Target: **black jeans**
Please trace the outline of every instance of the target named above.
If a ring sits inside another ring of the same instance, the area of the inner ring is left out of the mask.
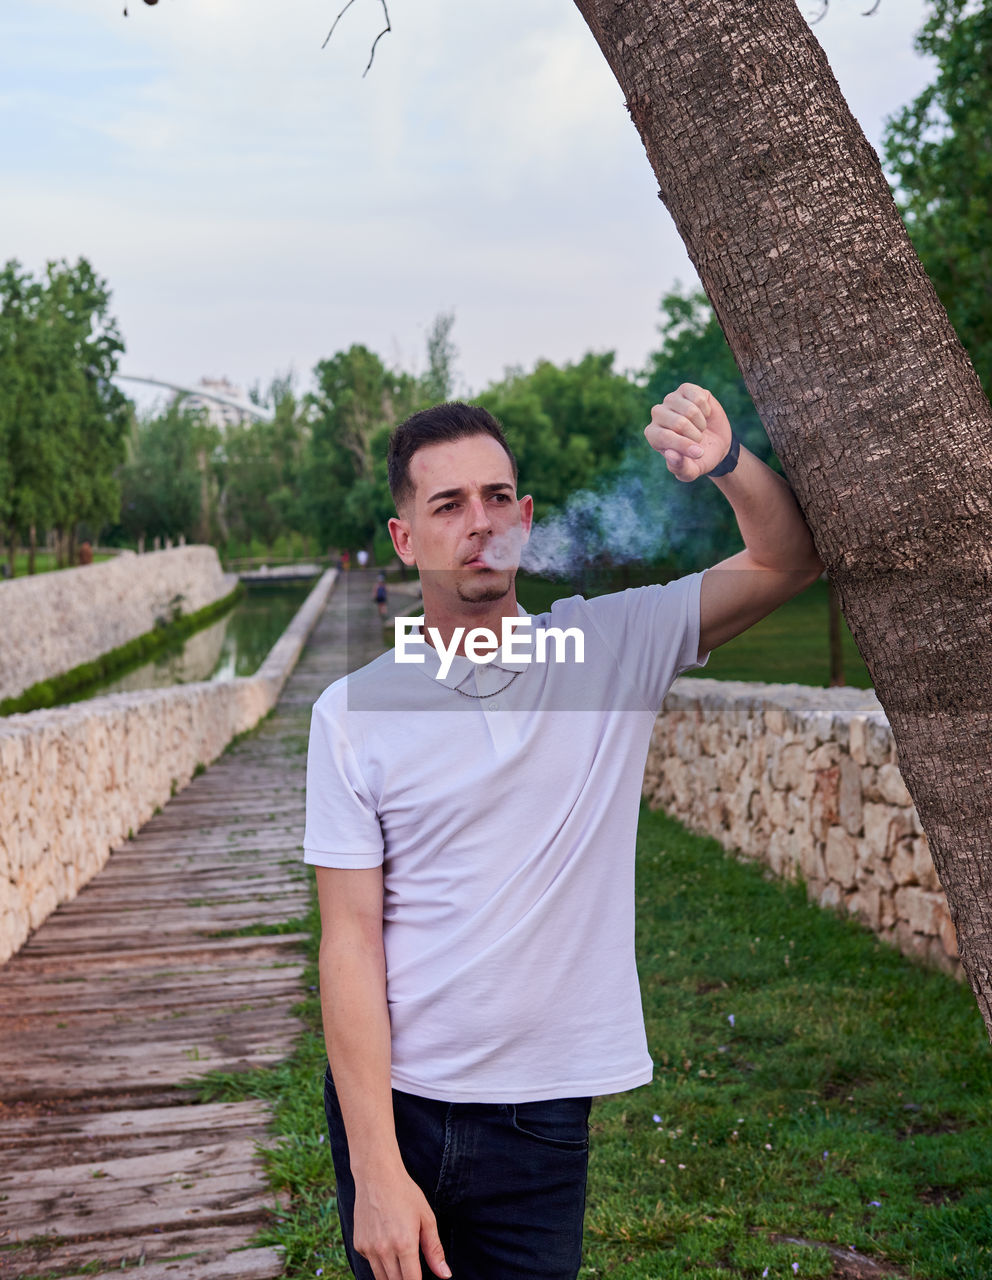
[[[435,1214],[446,1260],[456,1280],[575,1280],[580,1266],[588,1152],[589,1097],[509,1104],[447,1103],[392,1091],[397,1138],[407,1170],[423,1191]],[[324,1091],[325,1109],[337,1183],[338,1206],[349,1263],[358,1280],[374,1280],[370,1265],[353,1249],[354,1184],[350,1168],[347,1141],[332,1077],[328,1068]],[[424,1278],[433,1274],[421,1264]]]

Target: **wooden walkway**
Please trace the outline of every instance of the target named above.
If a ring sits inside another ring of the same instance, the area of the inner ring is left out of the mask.
[[[329,682],[381,650],[381,629],[370,599],[371,580],[357,574],[338,586],[272,716],[194,781],[121,849],[74,901],[58,909],[0,971],[0,1277],[108,1275],[139,1264],[146,1280],[260,1280],[282,1274],[282,1260],[275,1250],[245,1247],[275,1206],[254,1147],[267,1133],[268,1109],[262,1102],[196,1105],[181,1084],[215,1069],[234,1070],[275,1063],[288,1053],[300,1027],[289,1011],[300,995],[302,933],[236,937],[245,926],[291,922],[307,910],[308,894],[300,852],[304,814],[305,751],[311,704]],[[345,618],[348,596],[353,599],[351,628]]]

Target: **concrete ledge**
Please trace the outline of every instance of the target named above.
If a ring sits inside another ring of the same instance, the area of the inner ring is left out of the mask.
[[[644,795],[653,807],[662,807],[693,830],[715,837],[728,849],[765,863],[777,876],[805,878],[810,898],[851,914],[902,951],[958,973],[956,936],[920,822],[897,766],[895,746],[887,719],[873,692],[847,688],[830,689],[683,678],[676,681],[657,720],[644,778]]]
[[[191,779],[197,766],[212,763],[236,735],[255,726],[275,703],[330,595],[337,573],[330,569],[321,577],[256,674],[226,682],[206,682],[100,697],[71,706],[0,719],[0,962],[8,958],[61,902],[69,901],[104,865],[111,851]]]
[[[215,549],[209,546],[187,546],[139,556],[128,552],[102,563],[0,582],[0,612],[5,640],[0,650],[0,700],[16,696],[33,685],[88,662],[154,629],[160,619],[170,619],[177,610],[189,615],[230,593],[237,584],[237,576],[224,574]]]

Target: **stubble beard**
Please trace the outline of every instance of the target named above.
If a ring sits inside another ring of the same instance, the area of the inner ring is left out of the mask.
[[[494,602],[503,599],[511,590],[515,575],[511,574],[504,575],[500,574],[497,581],[481,582],[457,583],[456,590],[459,600],[467,604],[474,604]]]

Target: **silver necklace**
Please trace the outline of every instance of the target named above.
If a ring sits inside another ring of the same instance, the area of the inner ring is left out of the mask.
[[[465,697],[477,700],[492,698],[509,688],[514,681],[522,672],[516,671],[507,683],[498,689],[484,694],[474,694],[468,693],[456,686],[451,686],[455,692],[460,694]]]

